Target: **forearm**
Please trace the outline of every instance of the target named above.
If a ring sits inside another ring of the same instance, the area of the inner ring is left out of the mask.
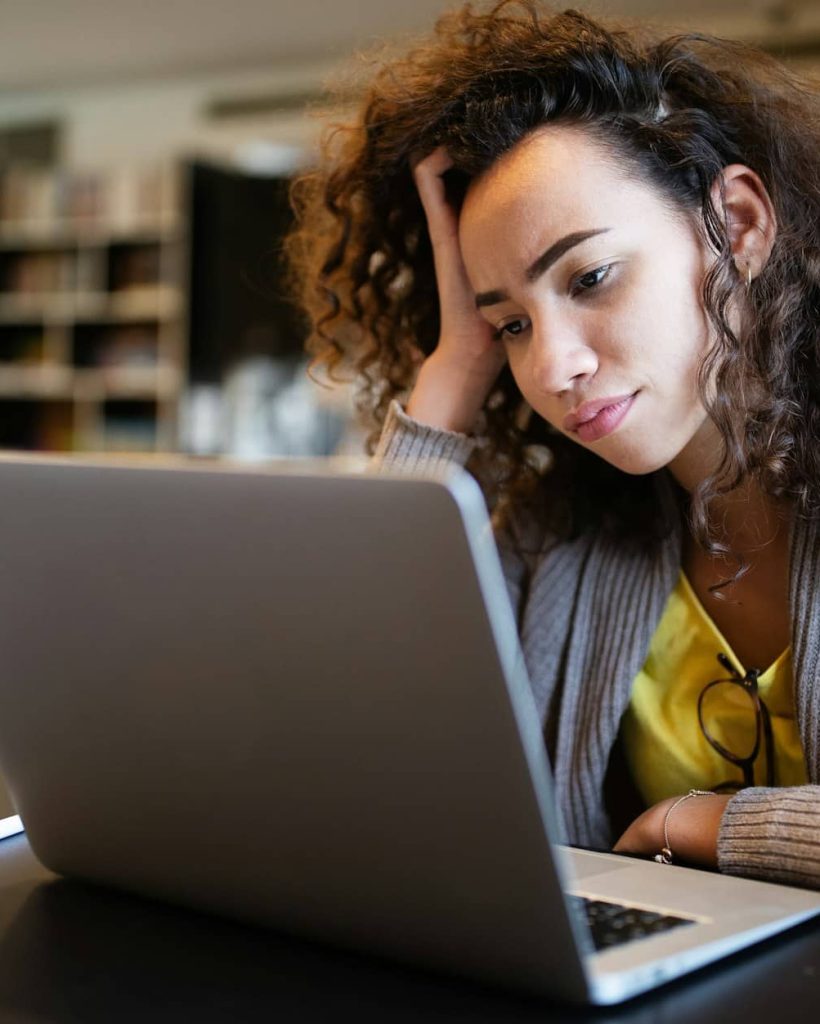
[[[677,798],[671,798],[651,807],[633,822],[614,847],[616,852],[640,853],[652,857],[665,845],[664,822],[668,825],[669,845],[674,861],[709,867],[717,866],[722,872],[820,889],[820,785],[774,788],[751,787],[729,798],[720,795],[695,797],[675,805]]]
[[[634,821],[614,846],[615,852],[642,854],[654,858],[666,849],[671,853],[671,862],[710,868],[716,868],[718,863],[717,840],[722,816],[729,801],[728,795],[708,794],[688,796],[684,794],[666,799],[650,807]]]
[[[407,404],[407,413],[416,420],[444,431],[468,434],[474,429],[476,421],[500,368],[500,359],[488,363],[487,358],[471,360],[461,352],[456,360],[437,349],[421,366],[414,387]]]
[[[721,819],[717,847],[719,868],[724,872],[820,889],[820,784],[774,789],[759,787],[743,790],[730,800]]]

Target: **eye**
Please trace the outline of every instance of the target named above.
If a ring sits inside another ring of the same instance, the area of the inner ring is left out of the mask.
[[[571,295],[576,295],[593,290],[601,284],[611,271],[613,264],[607,264],[587,272],[576,279],[573,284],[571,290]]]
[[[507,322],[499,326],[494,333],[493,338],[497,340],[511,339],[523,333],[527,328],[529,323],[527,319],[523,318],[518,318]]]

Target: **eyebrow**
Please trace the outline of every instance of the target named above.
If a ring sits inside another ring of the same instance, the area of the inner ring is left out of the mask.
[[[551,245],[526,269],[524,277],[528,283],[532,283],[546,272],[552,265],[573,248],[592,237],[607,232],[611,228],[599,228],[568,234]],[[508,293],[502,290],[496,289],[476,294],[475,303],[477,308],[494,305],[509,299]]]

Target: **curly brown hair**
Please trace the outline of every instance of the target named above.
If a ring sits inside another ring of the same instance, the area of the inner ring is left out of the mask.
[[[712,553],[728,551],[709,514],[713,500],[749,478],[808,518],[820,512],[820,94],[760,50],[696,33],[664,38],[648,30],[610,27],[572,10],[554,14],[534,0],[503,0],[486,10],[469,5],[440,19],[432,36],[401,58],[384,61],[374,72],[355,121],[325,135],[322,166],[295,182],[291,193],[298,223],[287,243],[296,289],[313,327],[307,349],[335,375],[351,370],[359,383],[359,405],[372,424],[371,448],[391,400],[411,388],[419,364],[438,344],[439,310],[432,254],[424,213],[410,173],[411,160],[444,145],[455,165],[446,178],[449,195],[457,206],[469,182],[541,124],[581,125],[676,209],[692,217],[717,257],[703,284],[702,300],[717,339],[700,372],[701,397],[725,443],[721,466],[691,496],[689,515],[694,536]],[[485,403],[482,431],[488,439],[470,464],[481,480],[494,481],[501,508],[536,500],[550,531],[566,538],[592,526],[642,540],[667,533],[671,523],[661,515],[654,474],[632,478],[551,428],[538,416],[530,415],[507,367]],[[743,162],[759,174],[773,202],[778,229],[771,255],[748,292],[735,267],[722,213],[710,197],[723,167]],[[549,449],[549,471],[539,473],[530,454],[539,447]],[[730,312],[739,303],[744,327],[733,331]]]

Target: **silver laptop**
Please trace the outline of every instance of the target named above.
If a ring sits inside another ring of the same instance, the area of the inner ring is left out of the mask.
[[[466,473],[450,469],[422,476],[378,475],[325,462],[254,468],[6,457],[0,465],[0,763],[36,855],[58,872],[430,967],[576,1001],[615,1003],[820,913],[819,893],[564,848],[543,742],[482,497]]]

